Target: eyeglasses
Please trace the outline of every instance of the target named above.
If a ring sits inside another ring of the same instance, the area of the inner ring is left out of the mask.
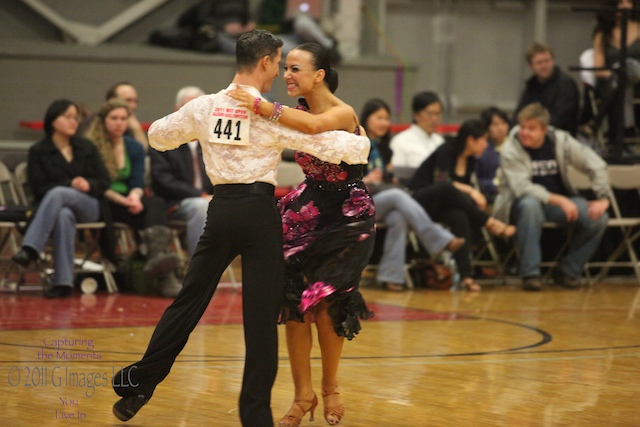
[[[442,111],[434,112],[428,111],[424,111],[425,116],[430,117],[438,117],[442,116]]]
[[[58,117],[62,117],[67,120],[77,121],[75,122],[79,121],[77,115],[65,114],[67,115],[62,115]]]

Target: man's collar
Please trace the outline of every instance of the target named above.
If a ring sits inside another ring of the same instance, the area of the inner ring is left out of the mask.
[[[238,88],[242,89],[257,97],[263,98],[259,90],[253,86],[246,85],[234,83],[231,83],[227,89],[228,90],[230,90]]]

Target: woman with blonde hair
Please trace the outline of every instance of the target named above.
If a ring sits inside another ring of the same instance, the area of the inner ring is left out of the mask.
[[[115,98],[103,104],[87,133],[87,137],[93,141],[101,155],[112,182],[110,188],[104,194],[108,200],[113,221],[126,223],[141,234],[143,241],[146,245],[148,258],[143,271],[148,277],[156,277],[159,282],[159,291],[162,296],[175,297],[181,288],[174,273],[179,261],[177,255],[169,251],[171,232],[169,228],[165,203],[161,198],[146,195],[144,178],[145,168],[145,152],[140,143],[125,134],[131,112],[127,104]]]

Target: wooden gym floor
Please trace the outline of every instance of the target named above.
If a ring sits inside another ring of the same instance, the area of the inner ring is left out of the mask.
[[[363,329],[356,339],[345,344],[340,376],[346,411],[341,425],[346,427],[487,426],[640,426],[640,287],[632,280],[626,283],[600,284],[574,291],[550,287],[539,293],[525,293],[517,285],[485,286],[481,293],[415,290],[397,294],[373,288],[361,289],[376,317],[363,323]],[[243,367],[243,345],[241,319],[241,294],[228,286],[218,289],[208,310],[166,380],[157,389],[152,400],[129,423],[119,423],[110,410],[117,397],[109,386],[114,371],[139,359],[162,312],[171,299],[101,292],[60,300],[44,300],[39,293],[0,293],[0,427],[52,426],[239,426],[237,404]],[[271,396],[275,421],[284,415],[294,399],[282,326],[280,330],[280,370]],[[315,389],[319,394],[320,366],[319,348],[315,344],[312,359]],[[314,424],[306,416],[301,426],[326,426],[319,403]]]

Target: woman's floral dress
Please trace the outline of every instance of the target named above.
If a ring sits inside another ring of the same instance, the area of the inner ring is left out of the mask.
[[[289,320],[303,321],[303,315],[309,312],[324,298],[331,303],[329,311],[337,335],[352,339],[361,328],[359,319],[367,319],[373,316],[358,289],[362,271],[369,261],[375,241],[375,208],[371,197],[362,179],[367,165],[330,164],[306,153],[296,152],[296,160],[306,175],[306,180],[279,201],[279,206],[282,213],[284,253],[286,264],[285,300],[280,322],[284,323]]]

